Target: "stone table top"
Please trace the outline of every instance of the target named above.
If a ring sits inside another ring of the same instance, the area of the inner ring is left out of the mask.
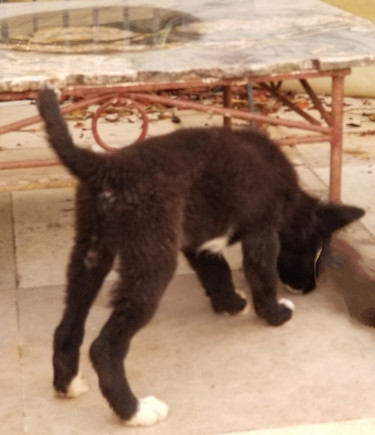
[[[37,90],[43,82],[51,81],[60,87],[77,84],[98,85],[122,83],[159,83],[180,81],[230,79],[309,70],[328,71],[375,63],[375,25],[318,0],[304,0],[300,2],[293,0],[147,0],[97,0],[93,1],[65,1],[0,4],[0,92],[9,92]]]

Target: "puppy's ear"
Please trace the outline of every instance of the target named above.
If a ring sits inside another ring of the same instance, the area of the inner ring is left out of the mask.
[[[356,220],[362,217],[366,213],[363,209],[353,206],[343,205],[331,203],[326,204],[321,204],[318,206],[317,213],[320,228],[325,237],[329,237],[333,232],[338,230],[342,228]]]

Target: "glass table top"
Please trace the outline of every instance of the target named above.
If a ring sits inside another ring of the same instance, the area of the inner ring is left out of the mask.
[[[77,84],[101,85],[119,83],[154,83],[196,80],[232,79],[278,73],[291,73],[298,71],[342,69],[375,63],[375,25],[318,0],[306,0],[297,3],[293,0],[190,0],[98,0],[94,1],[72,0],[62,1],[0,4],[0,92],[11,91],[37,90],[44,81],[53,81],[59,87]]]
[[[57,11],[33,12],[18,16],[0,19],[0,48],[19,51],[69,54],[76,53],[92,54],[137,51],[162,48],[166,48],[199,39],[200,34],[191,24],[199,24],[199,19],[189,14],[175,10],[149,6],[96,7],[88,6],[76,9],[65,8]]]

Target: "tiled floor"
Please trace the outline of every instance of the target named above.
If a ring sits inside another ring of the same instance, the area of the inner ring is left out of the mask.
[[[348,314],[342,295],[327,277],[323,277],[319,289],[306,297],[291,296],[297,308],[292,320],[280,328],[270,328],[252,314],[238,317],[220,316],[213,313],[195,277],[182,261],[154,320],[135,338],[127,363],[128,373],[135,391],[138,396],[153,394],[165,400],[170,406],[170,415],[166,421],[150,429],[125,429],[114,416],[99,393],[96,377],[87,357],[88,347],[108,315],[106,291],[99,297],[88,319],[81,366],[90,384],[90,392],[75,400],[62,400],[54,397],[51,385],[51,336],[61,314],[66,263],[72,239],[73,190],[70,178],[61,167],[0,173],[0,309],[0,433],[8,435],[39,435],[147,433],[167,435],[211,435],[248,432],[255,435],[373,434],[375,429],[375,331],[360,324]],[[375,151],[373,134],[375,126],[370,119],[375,107],[374,101],[347,100],[343,200],[365,207],[368,212],[362,222],[352,226],[345,234],[360,250],[364,249],[368,263],[375,257],[375,203],[373,194],[375,186]],[[321,197],[326,191],[328,145],[317,145],[286,149],[297,168],[306,187]],[[19,159],[25,156],[48,154],[40,127],[32,127],[31,131],[0,136],[0,160]],[[209,124],[218,120],[184,112],[181,124],[174,124],[168,119],[152,123],[150,135],[182,126]],[[35,111],[34,105],[0,106],[1,125]],[[228,252],[238,286],[244,288],[245,283],[239,268],[241,260],[238,249]],[[71,124],[80,143],[91,143],[90,132],[82,129],[75,119]],[[115,125],[106,125],[112,140],[121,143],[124,132]],[[106,285],[107,290],[116,277],[112,273]],[[52,185],[66,186],[54,189],[39,189]]]

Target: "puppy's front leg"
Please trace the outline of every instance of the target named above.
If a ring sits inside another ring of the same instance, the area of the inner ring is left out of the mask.
[[[278,280],[277,267],[277,259],[279,251],[279,240],[275,231],[271,229],[267,230],[256,231],[246,234],[242,239],[243,260],[244,272],[251,289],[253,300],[254,308],[258,316],[264,319],[270,324],[274,326],[280,325],[287,321],[291,318],[294,307],[293,302],[287,299],[280,299],[278,302],[276,298]]]
[[[219,313],[226,312],[233,315],[246,311],[247,305],[247,300],[235,290],[229,265],[223,256],[213,254],[209,252],[200,252],[196,250],[184,250],[184,253],[191,267],[193,268],[202,284],[208,297],[210,298],[212,306],[215,312]]]

